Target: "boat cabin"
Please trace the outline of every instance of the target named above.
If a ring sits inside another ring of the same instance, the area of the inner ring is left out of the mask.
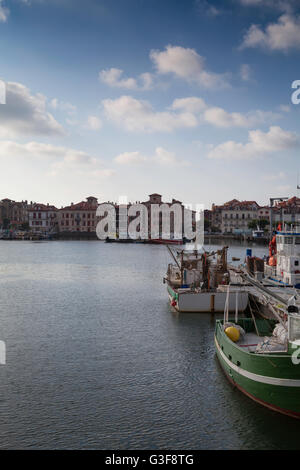
[[[277,254],[276,271],[276,275],[278,279],[282,280],[283,283],[291,285],[300,288],[300,232],[289,231],[281,232],[277,232],[276,237],[276,250]]]

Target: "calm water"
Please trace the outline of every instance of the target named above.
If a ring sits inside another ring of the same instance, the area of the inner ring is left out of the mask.
[[[106,244],[99,242],[18,242],[0,241],[0,282],[1,304],[0,339],[5,341],[7,346],[7,366],[0,366],[0,449],[76,449],[284,449],[300,448],[300,423],[263,408],[244,396],[227,382],[215,357],[213,344],[214,318],[209,315],[186,314],[175,315],[169,309],[165,287],[162,283],[169,257],[165,247],[157,246]],[[235,246],[230,249],[230,254],[244,258],[245,247]],[[266,248],[256,247],[253,253],[259,255],[266,252]]]

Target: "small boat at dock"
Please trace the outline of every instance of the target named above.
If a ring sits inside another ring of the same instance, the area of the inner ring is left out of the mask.
[[[300,317],[298,308],[292,305],[286,310],[285,319],[258,319],[254,317],[250,318],[230,319],[225,314],[223,320],[217,320],[215,330],[215,343],[216,353],[223,370],[231,383],[247,396],[258,403],[273,410],[295,418],[300,418]],[[231,336],[234,331],[235,337]]]
[[[256,258],[249,256],[246,257],[248,271],[255,277],[261,280],[264,279],[275,284],[300,289],[300,228],[284,229],[279,225],[278,230],[269,243],[269,256],[262,259]],[[250,252],[252,250],[246,250]]]
[[[224,312],[227,295],[227,287],[230,282],[230,275],[227,265],[227,247],[212,253],[205,252],[201,253],[196,250],[182,250],[178,252],[176,257],[172,250],[168,247],[170,253],[174,260],[174,264],[169,264],[166,276],[163,281],[167,284],[168,295],[171,307],[180,312],[203,312],[219,313]],[[248,293],[242,286],[236,285],[230,288],[228,303],[229,311],[234,312],[244,312],[248,304]]]

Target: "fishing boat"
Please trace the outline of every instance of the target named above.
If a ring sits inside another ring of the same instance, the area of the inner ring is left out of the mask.
[[[289,306],[286,312],[286,320],[276,319],[236,318],[230,320],[225,314],[224,319],[216,321],[215,334],[215,346],[218,359],[229,381],[242,392],[250,398],[268,408],[295,418],[300,418],[300,317],[298,308],[294,306]]]
[[[265,277],[282,284],[293,286],[300,289],[300,229],[281,230],[281,226],[280,229],[272,239],[269,246],[269,257],[265,264]]]
[[[167,284],[168,295],[171,307],[180,312],[210,312],[214,313],[223,312],[226,300],[227,292],[227,286],[230,282],[230,275],[227,265],[227,247],[212,253],[205,252],[201,253],[196,250],[181,250],[175,255],[172,250],[168,247],[170,253],[174,260],[173,264],[169,264],[166,276],[163,281]],[[248,294],[243,286],[236,285],[231,287],[228,303],[230,311],[244,312],[247,307],[248,303]]]
[[[280,223],[278,230],[269,243],[269,256],[262,259],[249,256],[246,257],[247,266],[250,273],[260,280],[264,277],[266,281],[272,282],[278,285],[300,289],[300,228],[296,229],[292,228],[288,230],[286,229],[282,229]],[[251,252],[251,250],[247,250],[247,252]]]

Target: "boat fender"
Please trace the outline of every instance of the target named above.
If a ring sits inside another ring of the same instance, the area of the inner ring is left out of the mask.
[[[173,301],[172,299],[171,306],[175,307],[177,303],[174,299]]]
[[[236,342],[238,341],[240,337],[240,333],[238,329],[234,327],[227,327],[225,331],[226,335],[234,342]]]

